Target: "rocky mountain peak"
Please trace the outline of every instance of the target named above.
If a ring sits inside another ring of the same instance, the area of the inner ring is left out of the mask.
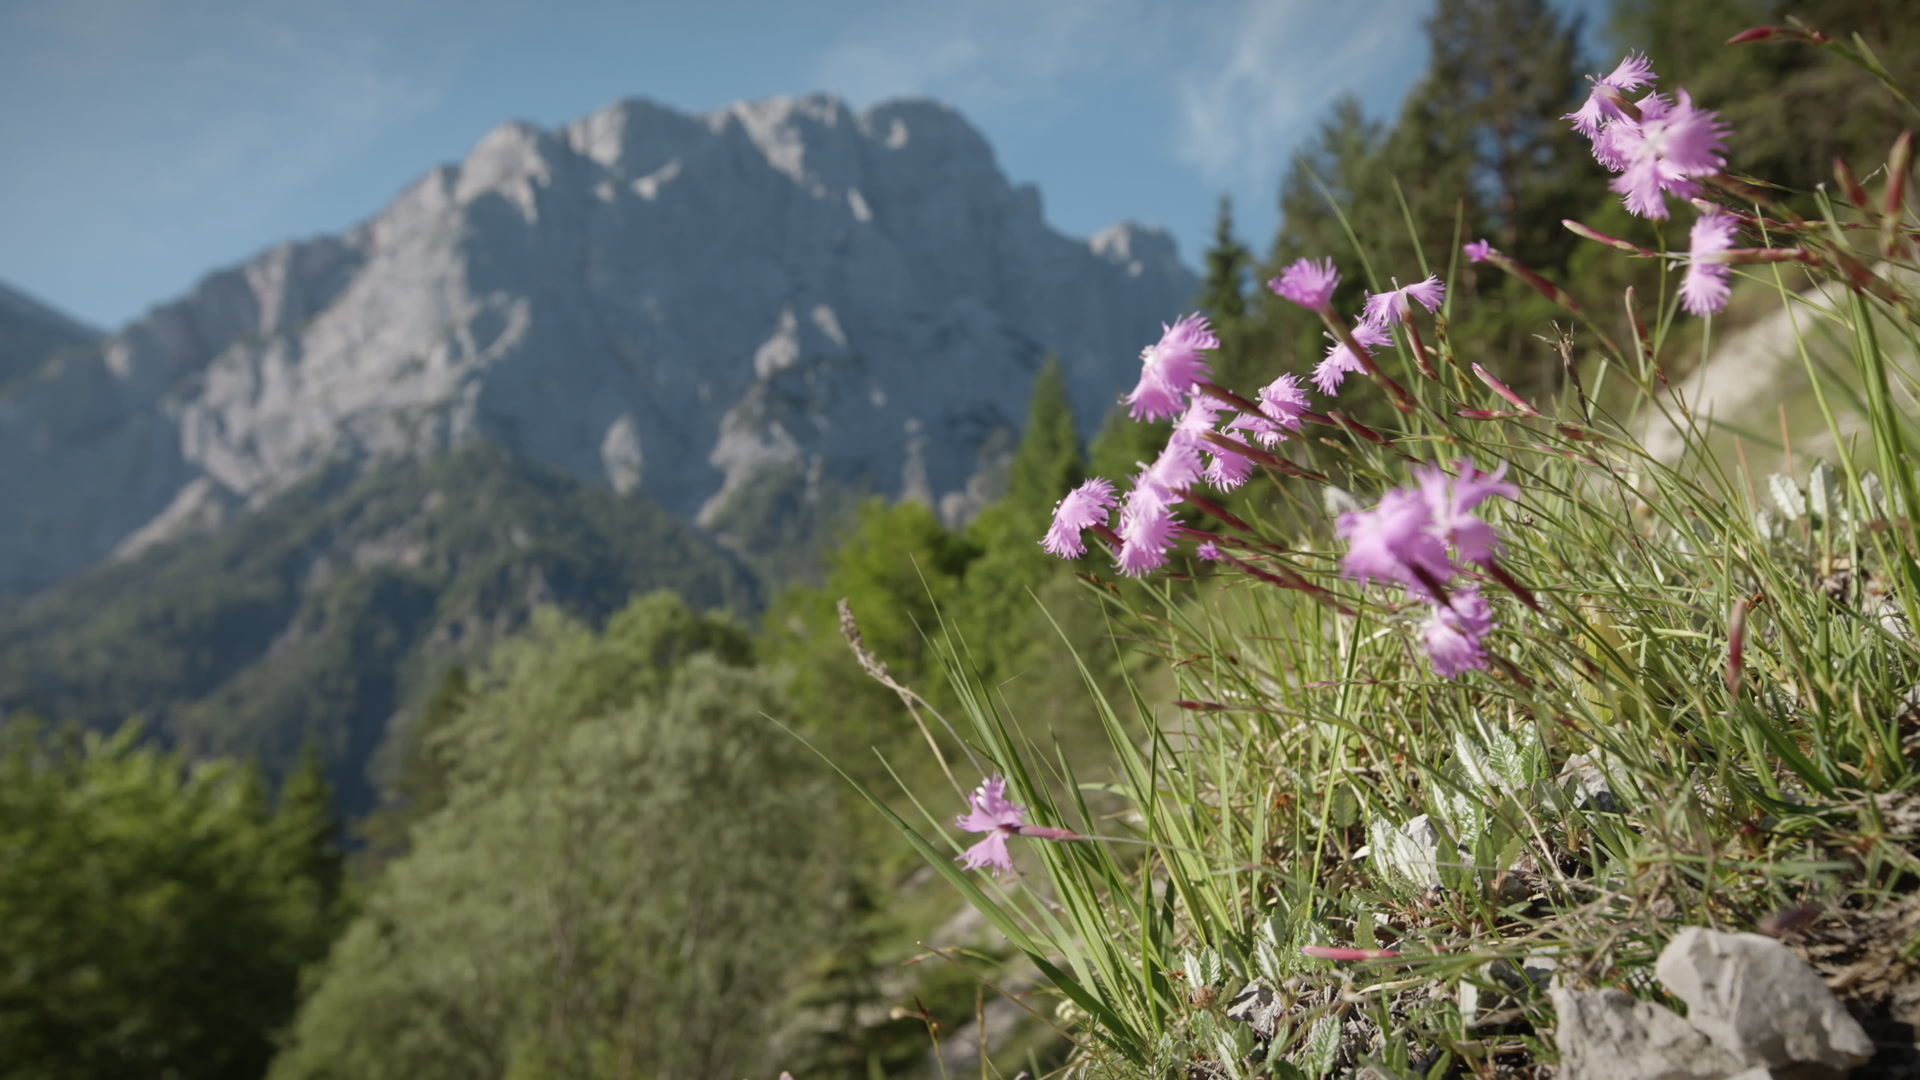
[[[487,132],[460,163],[432,169],[368,222],[340,234],[280,245],[201,284],[0,400],[0,461],[0,497],[17,515],[0,536],[0,592],[42,588],[105,557],[188,531],[211,529],[332,463],[431,457],[479,438],[623,492],[643,491],[673,512],[719,528],[827,489],[912,497],[963,509],[969,482],[1023,420],[1030,380],[1047,350],[1061,355],[1079,418],[1090,429],[1113,403],[1144,344],[1191,301],[1198,284],[1162,231],[1124,224],[1079,242],[1046,226],[1037,190],[1008,183],[985,139],[952,108],[926,100],[893,101],[855,112],[835,96],[811,93],[689,114],[641,98],[622,101],[554,130],[513,122]]]

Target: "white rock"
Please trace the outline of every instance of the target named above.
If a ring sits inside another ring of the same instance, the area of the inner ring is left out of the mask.
[[[1814,971],[1777,940],[1753,933],[1725,933],[1691,926],[1679,932],[1659,956],[1655,973],[1668,990],[1687,1004],[1691,1024],[1746,1064],[1767,1066],[1816,1065],[1839,1071],[1866,1062],[1875,1053],[1872,1041]]]
[[[1561,1059],[1558,1080],[1722,1080],[1742,1068],[1740,1060],[1693,1028],[1686,1019],[1661,1006],[1636,999],[1620,990],[1583,991],[1558,988],[1549,991],[1557,1014],[1557,1045]]]

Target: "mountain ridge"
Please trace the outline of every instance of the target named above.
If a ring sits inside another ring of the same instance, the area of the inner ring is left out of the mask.
[[[829,94],[746,102],[695,115],[633,97],[551,130],[516,121],[489,131],[460,163],[431,168],[373,217],[341,233],[285,243],[205,278],[190,291],[0,398],[0,456],[31,465],[0,477],[0,498],[21,510],[14,528],[0,533],[0,592],[30,592],[167,538],[214,530],[330,463],[429,457],[481,438],[624,493],[639,490],[684,519],[725,522],[736,493],[766,488],[766,477],[932,502],[955,520],[979,505],[976,479],[1017,429],[1031,375],[1047,350],[1062,356],[1077,414],[1088,428],[1109,408],[1138,352],[1198,289],[1166,233],[1125,223],[1078,242],[1046,226],[1037,189],[1008,182],[985,139],[952,109],[924,99],[884,103],[856,112]]]
[[[103,336],[98,329],[4,282],[0,282],[0,392],[10,383],[33,374],[52,356],[62,351],[92,344]]]

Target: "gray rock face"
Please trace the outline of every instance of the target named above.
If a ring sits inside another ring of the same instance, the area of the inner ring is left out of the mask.
[[[1655,970],[1663,985],[1687,1004],[1690,1024],[1740,1059],[1744,1065],[1774,1068],[1814,1066],[1836,1074],[1867,1061],[1875,1052],[1874,1044],[1814,971],[1777,940],[1753,933],[1725,933],[1692,926],[1677,934],[1660,956]]]
[[[890,102],[856,113],[829,96],[745,103],[700,116],[629,100],[554,131],[510,123],[485,136],[461,164],[433,169],[376,217],[342,235],[285,245],[206,279],[192,292],[0,397],[1,593],[40,588],[110,555],[220,522],[332,462],[426,456],[480,437],[623,491],[643,490],[678,514],[713,519],[754,476],[775,468],[874,492],[963,507],[983,454],[1021,424],[1032,376],[1049,348],[1060,354],[1080,421],[1090,428],[1125,387],[1141,348],[1189,303],[1198,286],[1162,231],[1122,224],[1081,243],[1048,228],[1035,189],[1009,185],[983,138],[952,110],[927,101]]]
[[[1557,1040],[1564,1080],[1615,1078],[1622,1080],[1743,1080],[1836,1078],[1875,1055],[1874,1044],[1814,971],[1778,941],[1756,934],[1719,932],[1691,926],[1678,933],[1658,958],[1655,971],[1662,984],[1689,1007],[1687,1017],[1616,990],[1582,991],[1558,988],[1549,991],[1558,1016]]]

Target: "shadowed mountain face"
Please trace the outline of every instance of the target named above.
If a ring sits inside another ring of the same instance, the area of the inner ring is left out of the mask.
[[[194,752],[240,754],[282,773],[309,743],[327,760],[343,807],[358,814],[374,801],[370,767],[410,705],[451,659],[469,659],[544,603],[597,622],[643,591],[672,588],[692,605],[750,612],[760,603],[752,573],[708,536],[639,495],[626,496],[480,442],[427,463],[397,461],[359,474],[345,465],[323,470],[211,536],[164,541],[0,610],[0,715],[22,709],[102,728],[142,715],[155,732]]]
[[[81,349],[98,341],[101,336],[99,332],[58,311],[0,283],[0,392],[4,392],[8,384],[31,375],[52,355],[63,350]]]
[[[981,136],[949,108],[904,101],[853,113],[831,96],[746,103],[701,116],[629,100],[554,131],[510,123],[485,136],[461,164],[432,170],[374,218],[342,235],[288,244],[206,279],[188,296],[0,388],[1,593],[28,593],[169,538],[215,530],[324,470],[430,458],[480,439],[619,494],[638,492],[676,516],[709,525],[742,550],[772,534],[765,511],[838,490],[924,498],[956,518],[978,503],[968,484],[1018,424],[1033,374],[1048,349],[1060,354],[1084,431],[1122,391],[1139,353],[1190,300],[1197,284],[1161,231],[1118,225],[1083,243],[1050,230],[1035,190],[1010,186]]]

